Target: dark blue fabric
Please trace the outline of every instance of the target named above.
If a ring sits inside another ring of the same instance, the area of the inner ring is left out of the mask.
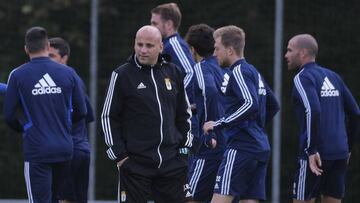
[[[228,148],[236,149],[242,151],[257,155],[258,159],[266,161],[268,158],[268,152],[270,151],[270,147],[267,135],[265,131],[265,123],[279,111],[279,105],[272,92],[259,72],[251,64],[247,63],[245,59],[241,59],[234,63],[230,68],[232,71],[229,81],[226,88],[226,108],[224,117],[216,121],[214,131],[224,129]]]
[[[295,112],[300,126],[299,143],[299,154],[302,158],[314,153],[319,152],[322,159],[329,160],[344,159],[348,157],[349,149],[349,141],[348,137],[354,137],[357,132],[348,129],[354,129],[358,124],[350,120],[359,118],[360,112],[359,108],[355,100],[341,78],[334,72],[328,69],[322,67],[313,62],[304,65],[300,72],[294,77],[294,86],[292,94]]]
[[[76,122],[84,118],[87,112],[86,110],[85,97],[76,73],[70,68],[52,61],[47,57],[38,57],[33,59],[29,62],[17,68],[10,74],[8,86],[5,98],[4,109],[5,121],[14,129],[24,133],[23,139],[24,157],[25,161],[42,162],[59,162],[71,159],[73,150],[73,144],[71,132],[72,126],[72,122]]]
[[[0,84],[0,95],[6,94],[5,93],[7,88],[7,84],[1,83]]]
[[[195,62],[193,58],[189,48],[187,44],[182,38],[179,33],[175,33],[177,34],[170,36],[167,38],[163,39],[163,46],[164,44],[163,54],[167,54],[171,56],[171,62],[175,64],[179,67],[183,74],[184,78],[184,82],[186,91],[190,104],[194,103],[193,97],[194,98],[193,92],[194,90],[194,86],[193,84],[195,79],[194,76],[193,66],[195,65]]]
[[[25,177],[28,194],[29,202],[40,203],[47,203],[54,202],[52,203],[58,202],[58,196],[59,190],[62,186],[64,184],[64,180],[67,175],[68,169],[69,171],[69,167],[70,161],[65,161],[67,162],[50,163],[25,162]]]
[[[224,107],[225,105],[225,95],[223,87],[224,80],[229,77],[230,73],[230,69],[225,69],[220,67],[216,61],[215,57],[211,56],[204,59],[194,67],[196,80],[194,84],[195,90],[194,94],[195,96],[195,101],[197,108],[197,115],[199,122],[199,134],[194,136],[198,141],[199,144],[197,153],[195,154],[197,158],[216,159],[221,160],[225,147],[225,139],[224,134],[222,130],[211,132],[208,136],[203,134],[202,127],[206,121],[212,120],[216,120],[220,118],[224,115],[225,111]],[[209,145],[212,137],[217,140],[217,146],[213,149]]]
[[[90,153],[79,150],[74,150],[73,158],[71,161],[70,174],[65,177],[65,182],[63,186],[59,195],[59,200],[65,200],[72,201],[80,203],[87,203],[87,198],[89,179]]]

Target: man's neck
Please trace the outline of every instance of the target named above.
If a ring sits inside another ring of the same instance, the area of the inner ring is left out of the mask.
[[[28,53],[28,54],[30,58],[31,59],[41,57],[48,57],[49,55],[47,51],[40,51],[42,52],[32,53]]]
[[[241,55],[232,57],[230,60],[231,63],[229,64],[233,64],[232,65],[238,61],[245,58],[244,57],[241,53]]]
[[[167,38],[176,34],[178,32],[175,30],[170,30],[172,31],[168,31],[165,38]]]
[[[303,60],[301,67],[302,67],[307,64],[310,63],[315,62],[315,58],[308,58],[310,59]]]

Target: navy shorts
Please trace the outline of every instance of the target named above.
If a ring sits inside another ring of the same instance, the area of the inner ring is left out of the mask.
[[[59,194],[59,200],[65,200],[72,201],[80,203],[86,203],[87,201],[88,190],[89,176],[90,154],[91,153],[79,150],[74,150],[73,157],[70,168],[69,173],[65,179],[65,182]]]
[[[218,171],[214,188],[214,192],[223,195],[228,195],[233,196],[237,199],[251,199],[264,200],[266,199],[265,186],[266,173],[268,162],[266,161],[260,161],[255,158],[249,154],[238,150],[232,149],[227,149],[224,154],[223,159]]]
[[[190,180],[189,184],[191,188],[193,196],[193,200],[195,201],[202,202],[210,202],[211,198],[212,198],[215,181],[218,169],[221,162],[221,160],[214,160],[206,159],[194,158],[193,163],[190,169],[189,174]]]
[[[347,159],[335,160],[322,160],[322,167],[323,173],[320,177],[311,172],[307,159],[299,159],[298,163],[298,167],[294,177],[293,190],[293,199],[305,201],[315,198],[319,197],[320,194],[338,199],[342,199],[344,197],[345,189],[345,182],[347,167]]]
[[[38,203],[51,202],[57,200],[57,197],[59,190],[64,182],[64,178],[69,170],[70,162],[68,160],[67,162],[47,163],[25,162],[24,167],[24,172],[25,178],[28,197],[30,202],[34,203]]]

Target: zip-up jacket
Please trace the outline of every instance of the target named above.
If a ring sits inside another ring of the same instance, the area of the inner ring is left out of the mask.
[[[93,121],[94,121],[94,117],[92,108],[89,99],[86,94],[85,104],[86,102],[87,113],[86,117],[77,122],[73,124],[72,131],[72,135],[74,147],[74,150],[78,150],[90,153],[90,146],[88,138],[88,135],[87,124]]]
[[[72,126],[72,122],[76,122],[85,117],[86,113],[85,97],[81,88],[78,77],[74,70],[58,63],[54,62],[49,57],[37,57],[17,68],[12,71],[9,77],[8,86],[5,98],[4,109],[5,120],[13,129],[24,133],[23,142],[25,161],[40,162],[59,162],[71,159],[73,151],[73,145],[71,132]]]
[[[87,112],[86,117],[77,122],[73,124],[72,131],[72,135],[74,147],[74,150],[79,151],[87,152],[90,153],[90,144],[88,139],[88,135],[87,124],[93,121],[94,121],[94,113],[87,94],[86,93],[86,87],[83,81],[79,76],[78,79],[82,89],[85,96],[85,101]]]
[[[214,56],[204,58],[201,62],[196,64],[194,68],[196,77],[195,86],[195,102],[197,109],[196,115],[199,121],[199,134],[194,136],[194,144],[196,143],[195,138],[199,144],[197,153],[195,154],[197,157],[211,159],[221,159],[225,148],[225,138],[222,130],[216,131],[209,135],[203,135],[202,127],[206,121],[213,120],[217,120],[224,116],[225,110],[225,93],[222,91],[226,86],[230,73],[227,68],[225,69],[219,66]],[[211,138],[213,138],[217,140],[216,148],[212,149],[207,145]]]
[[[227,147],[237,149],[253,155],[262,160],[267,160],[269,156],[270,147],[267,135],[265,131],[265,125],[279,110],[279,105],[274,95],[258,71],[251,64],[247,63],[245,59],[241,59],[233,64],[230,68],[232,71],[226,90],[226,105],[225,116],[215,122],[214,130],[225,128],[225,131],[227,139]]]
[[[118,161],[127,157],[150,167],[161,167],[162,163],[177,156],[179,147],[191,147],[192,143],[192,135],[190,131],[190,121],[191,113],[189,104],[184,89],[183,78],[179,69],[174,64],[166,62],[160,55],[157,64],[150,66],[141,65],[137,60],[134,53],[125,64],[113,71],[108,89],[106,98],[101,117],[102,127],[105,138],[105,142],[108,147],[107,154],[110,159]]]
[[[328,69],[322,67],[313,62],[311,62],[304,65],[299,73],[294,78],[294,86],[292,95],[295,111],[300,125],[299,146],[299,156],[303,158],[314,153],[319,152],[322,159],[327,160],[346,159],[354,141],[353,141],[358,131],[360,111],[358,106],[353,96],[338,74]]]
[[[171,56],[171,62],[181,69],[182,73],[184,76],[184,80],[183,80],[185,87],[186,92],[189,99],[190,104],[193,104],[194,90],[194,72],[193,68],[195,64],[195,62],[193,58],[189,48],[187,44],[182,38],[179,33],[177,33],[167,38],[163,39],[163,46],[164,44],[163,54],[167,54]]]

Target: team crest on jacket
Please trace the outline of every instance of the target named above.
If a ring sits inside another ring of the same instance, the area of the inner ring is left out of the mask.
[[[126,191],[121,191],[120,198],[121,202],[126,202],[127,197],[126,196]]]
[[[165,78],[165,82],[167,90],[172,90],[171,82],[169,78]]]

